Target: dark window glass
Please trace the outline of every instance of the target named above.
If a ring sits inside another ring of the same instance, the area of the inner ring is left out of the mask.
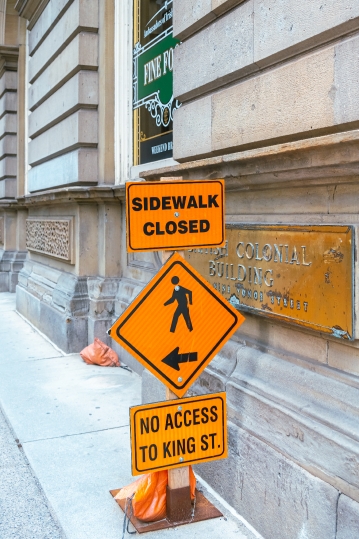
[[[173,0],[135,0],[134,19],[133,83],[134,137],[134,164],[141,164],[167,158],[172,156],[172,139],[173,111],[180,106],[178,101],[173,99],[172,73],[173,69],[173,51],[179,41],[173,38],[172,19],[173,15]]]

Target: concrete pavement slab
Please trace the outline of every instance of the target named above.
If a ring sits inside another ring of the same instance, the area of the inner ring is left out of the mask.
[[[0,309],[0,313],[3,312],[15,311],[16,307],[15,303],[14,302],[14,294],[7,292],[5,292],[1,293]]]
[[[44,339],[31,325],[27,323],[14,311],[0,311],[0,343],[1,347],[0,362],[8,360],[12,362],[17,361],[63,356],[63,354],[49,342]],[[3,304],[0,300],[0,306]]]
[[[46,494],[63,526],[68,539],[120,539],[124,515],[108,491],[119,488],[135,480],[130,473],[130,435],[128,426],[124,428],[56,439],[25,443],[24,448]],[[143,535],[153,539],[212,538],[224,537],[228,539],[247,539],[249,535],[244,535],[238,522],[230,518],[223,518]]]
[[[1,312],[0,345],[0,403],[47,498],[68,539],[119,539],[122,534],[123,513],[108,491],[127,485],[133,480],[130,471],[129,406],[141,403],[141,380],[138,375],[119,368],[107,368],[86,365],[78,354],[64,355],[28,324],[14,311],[15,297],[12,304],[8,295],[0,295],[0,308],[6,306]],[[224,537],[231,539],[253,539],[253,534],[225,510],[226,518],[202,522],[149,534],[155,539],[191,538],[206,539]],[[3,453],[3,463],[16,463],[17,455],[10,448]],[[0,479],[6,484],[12,483],[9,473],[4,471]],[[35,535],[36,539],[58,539],[56,535]],[[5,539],[28,539],[27,535],[11,535]],[[14,512],[13,516],[15,524],[17,518]]]
[[[129,406],[140,404],[140,394],[139,379],[137,375],[120,368],[108,368],[86,365],[78,354],[74,355],[34,361],[11,362],[7,361],[0,361],[0,396],[4,410],[18,437],[22,442],[90,432],[128,425],[129,419]]]
[[[14,438],[0,410],[0,534],[1,539],[64,539],[63,533],[51,514],[47,501],[22,451],[15,442]]]

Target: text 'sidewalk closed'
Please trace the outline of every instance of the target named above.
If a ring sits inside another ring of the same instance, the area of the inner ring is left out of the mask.
[[[193,181],[130,182],[126,186],[127,247],[128,251],[165,250],[177,250],[199,246],[220,246],[224,244],[224,180],[195,180]]]

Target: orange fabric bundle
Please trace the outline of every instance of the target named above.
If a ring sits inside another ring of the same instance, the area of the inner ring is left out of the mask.
[[[88,364],[93,364],[102,366],[119,367],[120,365],[118,356],[114,350],[113,350],[99,339],[95,337],[94,343],[84,348],[80,353],[83,360]]]
[[[168,470],[146,474],[127,486],[121,489],[119,493],[116,495],[116,499],[124,499],[129,498],[133,495],[132,501],[133,515],[137,518],[145,522],[150,522],[166,518],[166,489],[168,482]],[[191,465],[189,468],[191,500],[195,498],[195,493],[196,481]]]

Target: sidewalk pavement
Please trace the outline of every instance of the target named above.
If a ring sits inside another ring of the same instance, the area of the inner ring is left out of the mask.
[[[0,293],[0,405],[16,439],[16,445],[6,425],[0,422],[0,472],[8,478],[7,489],[10,498],[20,495],[29,499],[29,503],[4,503],[0,495],[0,508],[4,506],[6,514],[0,516],[1,539],[17,538],[22,539],[122,539],[123,513],[108,492],[132,483],[130,457],[129,407],[141,403],[141,380],[138,375],[119,368],[109,368],[85,365],[79,354],[65,355],[15,312],[15,294]],[[246,526],[228,506],[224,506],[199,482],[198,487],[226,515],[222,518],[141,535],[146,539],[181,539],[185,537],[209,539],[253,539],[260,536]]]

